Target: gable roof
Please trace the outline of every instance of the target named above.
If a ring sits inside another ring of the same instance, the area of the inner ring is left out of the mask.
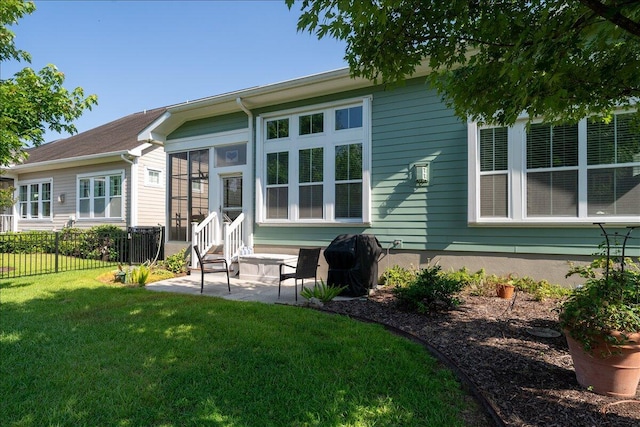
[[[162,107],[132,114],[73,136],[51,142],[26,150],[30,157],[21,165],[33,165],[37,163],[65,160],[72,160],[76,158],[84,158],[112,153],[116,154],[135,149],[142,144],[137,138],[139,133],[166,111],[166,107]]]

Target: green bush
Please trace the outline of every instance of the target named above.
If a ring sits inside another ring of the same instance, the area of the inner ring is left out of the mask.
[[[159,265],[171,272],[176,273],[183,273],[187,271],[186,252],[186,248],[172,255],[167,257],[164,261],[159,262]]]
[[[339,287],[331,286],[326,285],[322,279],[320,285],[316,284],[312,287],[307,287],[303,288],[300,294],[303,297],[308,300],[315,298],[319,300],[324,303],[328,302],[340,294],[343,290],[347,288],[346,286]]]
[[[409,311],[414,311],[425,314],[431,312],[449,310],[461,304],[462,300],[456,295],[464,288],[464,283],[454,279],[450,278],[445,274],[440,273],[441,267],[438,265],[427,267],[419,271],[414,280],[405,287],[395,287],[393,291],[397,299],[400,308]]]
[[[414,280],[416,276],[416,270],[403,267],[398,265],[394,265],[386,270],[385,271],[380,278],[379,283],[383,285],[392,286],[397,286],[402,287],[407,286],[410,282]]]

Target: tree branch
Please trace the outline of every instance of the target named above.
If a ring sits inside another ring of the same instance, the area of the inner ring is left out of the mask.
[[[640,23],[624,16],[620,11],[621,7],[610,6],[598,0],[578,0],[584,5],[595,12],[595,13],[633,35],[640,37]]]

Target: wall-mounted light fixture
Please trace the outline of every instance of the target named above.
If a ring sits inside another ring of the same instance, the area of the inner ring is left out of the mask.
[[[62,193],[58,195],[58,202],[62,204],[64,203],[65,199],[65,193]]]
[[[425,162],[423,163],[415,163],[410,166],[410,173],[411,177],[417,185],[425,185],[429,184],[430,168],[430,162]]]

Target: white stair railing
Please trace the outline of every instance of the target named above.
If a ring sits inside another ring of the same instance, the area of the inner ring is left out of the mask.
[[[244,245],[243,238],[243,225],[245,217],[244,213],[241,213],[233,222],[224,224],[224,236],[223,255],[227,262],[227,263],[231,264],[232,258],[238,255],[240,248]]]
[[[205,254],[214,246],[220,243],[220,237],[218,236],[219,224],[219,220],[216,212],[213,212],[200,223],[194,222],[192,224],[192,232],[191,267],[193,268],[197,268],[198,259],[193,248],[194,245],[198,245],[201,254]]]
[[[10,231],[14,231],[13,228],[13,215],[9,214],[0,214],[0,233],[5,233]]]

